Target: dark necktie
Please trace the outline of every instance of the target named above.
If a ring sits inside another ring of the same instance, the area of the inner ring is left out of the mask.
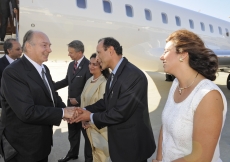
[[[113,81],[114,75],[115,74],[111,73],[111,77],[109,89],[111,86]]]
[[[45,73],[43,67],[42,70],[42,79],[50,95],[50,90],[48,84],[48,83],[45,78]]]
[[[52,93],[50,87],[49,89],[49,85],[46,79],[45,80],[46,76],[45,78],[45,72],[43,67],[42,70],[42,79],[49,93],[53,103],[54,108],[55,106],[55,105]]]
[[[74,64],[73,75],[76,73],[77,66],[78,62],[76,61]]]

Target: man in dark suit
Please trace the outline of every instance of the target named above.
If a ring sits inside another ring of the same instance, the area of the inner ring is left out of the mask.
[[[147,95],[147,87],[148,83],[145,75],[142,71],[132,64],[124,57],[122,57],[122,48],[119,43],[113,38],[107,38],[100,39],[97,47],[98,57],[98,61],[103,69],[110,68],[112,69],[111,77],[107,80],[106,90],[104,98],[92,105],[85,107],[86,110],[78,108],[79,115],[75,122],[84,121],[88,121],[90,120],[100,129],[106,126],[108,127],[108,140],[110,157],[113,162],[147,162],[147,160],[154,152],[156,147],[150,122],[148,110]]]
[[[8,23],[8,18],[10,15],[10,6],[9,2],[11,2],[13,10],[16,15],[17,11],[17,7],[16,0],[0,0],[0,6],[1,22],[0,33],[0,37],[1,41],[4,41],[5,36]]]
[[[16,39],[10,38],[6,40],[3,45],[4,50],[5,54],[1,59],[0,57],[0,90],[1,88],[1,81],[3,70],[10,64],[20,57],[22,53],[21,45],[20,44]],[[1,107],[1,95],[0,97],[0,109]]]
[[[33,31],[29,30],[25,35],[23,39],[23,46],[24,56],[7,67],[3,72],[1,92],[2,96],[2,115],[1,117],[2,121],[0,126],[1,152],[4,156],[5,161],[10,162],[47,162],[49,153],[51,152],[51,146],[53,145],[52,136],[53,135],[52,126],[60,124],[63,117],[66,118],[73,118],[75,114],[75,108],[65,108],[65,105],[54,90],[53,83],[49,70],[43,63],[48,60],[49,53],[51,52],[49,39],[44,33],[37,31]]]
[[[69,55],[73,61],[71,62],[70,63],[68,68],[66,77],[63,80],[59,81],[54,84],[55,90],[68,86],[68,106],[80,106],[81,102],[80,98],[85,84],[88,79],[91,75],[88,67],[89,63],[89,60],[85,58],[84,54],[84,46],[82,42],[78,40],[74,40],[68,44],[68,49]],[[59,162],[64,162],[68,161],[72,159],[76,159],[78,158],[80,143],[81,129],[85,139],[85,148],[84,152],[85,156],[85,162],[92,162],[92,151],[90,143],[87,134],[86,136],[86,132],[82,127],[81,123],[76,123],[72,124],[68,124],[68,131],[69,135],[68,137],[70,144],[70,149],[65,157],[59,159]]]

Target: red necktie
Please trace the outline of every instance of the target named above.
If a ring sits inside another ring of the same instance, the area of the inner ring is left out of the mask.
[[[74,64],[73,75],[75,74],[77,67],[78,62],[76,61]]]

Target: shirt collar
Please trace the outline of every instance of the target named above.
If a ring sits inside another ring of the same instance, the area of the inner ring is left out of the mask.
[[[41,65],[40,65],[31,59],[25,54],[24,55],[28,60],[32,65],[33,63],[33,65],[36,69],[40,75],[41,77],[42,75],[41,76],[42,68],[44,68],[44,72],[46,72],[46,71],[43,64]]]
[[[75,60],[75,63],[77,61],[78,62],[77,67],[79,66],[84,57],[84,56],[78,60]]]
[[[10,57],[6,54],[6,57],[8,61],[10,64],[15,61],[15,60]]]
[[[115,75],[120,65],[123,60],[123,57],[122,57],[115,67],[113,71],[111,72]]]

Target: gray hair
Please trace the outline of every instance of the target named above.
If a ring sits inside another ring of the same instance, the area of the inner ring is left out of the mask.
[[[5,54],[9,54],[8,49],[12,49],[13,45],[12,43],[13,41],[17,41],[17,40],[13,38],[9,38],[4,42],[3,47]]]
[[[84,53],[84,46],[82,42],[78,40],[75,40],[71,42],[68,44],[68,47],[74,48],[76,52],[82,51],[80,52]]]
[[[30,31],[27,31],[23,38],[23,45],[22,46],[23,52],[27,52],[26,47],[25,49],[25,44],[26,42],[30,42],[31,44],[32,40],[32,39],[34,32],[33,30],[28,30]]]

